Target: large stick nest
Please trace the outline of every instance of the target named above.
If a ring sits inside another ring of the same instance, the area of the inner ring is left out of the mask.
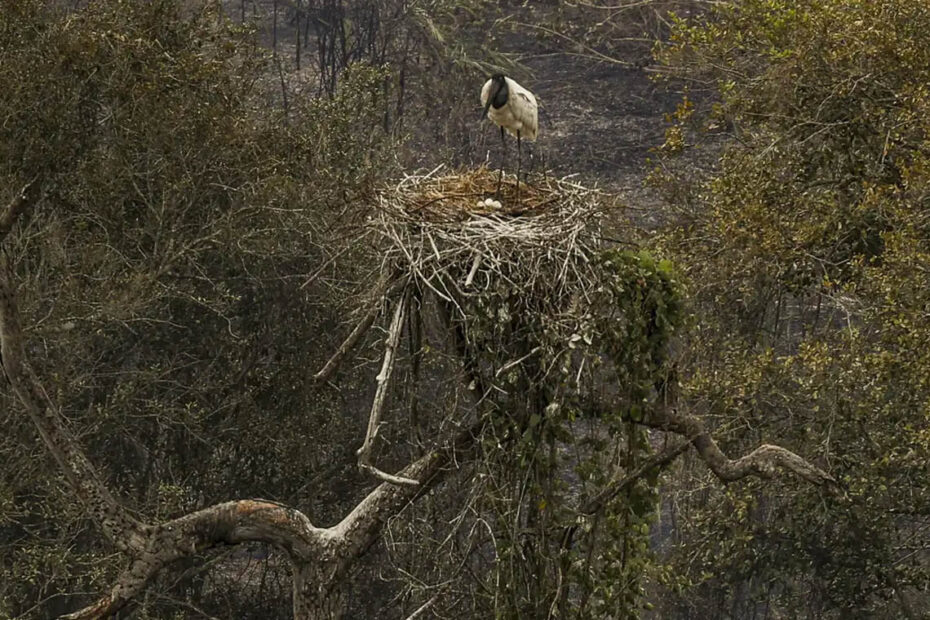
[[[407,176],[396,185],[378,194],[375,229],[388,242],[384,257],[384,273],[399,273],[411,279],[422,291],[431,291],[457,308],[464,319],[463,299],[505,290],[510,307],[516,299],[524,310],[544,311],[548,315],[565,313],[598,284],[593,262],[600,245],[601,217],[604,211],[605,195],[566,179],[532,177],[529,183],[520,183],[519,194],[513,176],[506,179],[499,198],[500,207],[487,205],[497,186],[498,173],[484,167],[440,175],[438,169],[427,174]]]

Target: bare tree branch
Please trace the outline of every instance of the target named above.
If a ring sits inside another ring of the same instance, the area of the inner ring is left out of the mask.
[[[135,554],[130,566],[121,574],[109,592],[91,605],[64,617],[68,620],[86,620],[109,617],[123,608],[139,595],[159,571],[176,561],[221,545],[249,542],[266,542],[288,553],[297,572],[308,572],[318,577],[315,581],[305,582],[303,589],[295,579],[295,619],[306,615],[298,611],[309,607],[306,601],[319,599],[340,579],[352,561],[364,554],[379,537],[385,521],[445,478],[444,472],[454,453],[460,459],[474,444],[483,423],[479,422],[451,439],[447,445],[420,458],[402,471],[401,476],[420,479],[421,483],[414,487],[385,482],[376,487],[337,525],[327,528],[316,528],[301,511],[266,500],[238,500],[215,505],[168,522],[149,528],[143,548]]]
[[[396,303],[395,311],[390,325],[385,343],[385,351],[381,369],[376,379],[377,383],[377,388],[372,404],[368,426],[363,444],[357,452],[359,466],[364,468],[373,469],[386,481],[393,482],[387,475],[374,468],[370,463],[372,444],[378,433],[381,417],[386,400],[391,378],[395,364],[396,356],[404,323],[407,299],[407,294],[403,293]]]
[[[769,444],[764,444],[745,456],[732,460],[724,454],[699,418],[679,412],[668,406],[657,404],[639,424],[650,427],[676,433],[689,439],[701,458],[719,479],[726,482],[732,482],[751,475],[767,478],[773,477],[779,469],[789,472],[815,485],[833,487],[837,481],[830,475],[798,455],[784,448]]]
[[[419,481],[404,477],[387,473],[368,463],[361,463],[360,468],[381,480],[393,484],[400,485],[419,486]]]
[[[142,550],[136,554],[130,565],[117,579],[111,590],[92,605],[63,617],[68,620],[86,620],[107,617],[122,609],[144,590],[151,579],[163,568],[178,560],[220,545],[235,544],[252,541],[268,543],[287,552],[295,562],[321,562],[324,530],[313,527],[308,518],[297,510],[267,500],[240,500],[218,504],[151,528]]]
[[[624,476],[611,481],[595,495],[589,499],[578,509],[581,514],[593,514],[600,511],[610,501],[633,484],[652,469],[666,466],[688,449],[690,442],[684,441],[653,456],[642,463],[638,468]]]
[[[351,352],[371,327],[381,311],[382,304],[385,298],[398,288],[406,283],[406,278],[384,283],[376,294],[374,302],[368,311],[342,344],[324,366],[313,377],[314,381],[319,382],[327,381],[336,371],[346,355]]]
[[[329,529],[331,534],[352,532],[357,533],[347,543],[351,551],[358,553],[368,546],[379,535],[381,526],[387,518],[394,515],[403,507],[420,497],[446,477],[445,469],[453,459],[454,454],[456,463],[466,462],[473,451],[484,424],[483,418],[463,430],[440,447],[431,451],[399,472],[399,476],[419,481],[419,485],[415,487],[383,482],[361,502],[337,525]]]
[[[313,377],[315,381],[322,382],[328,380],[338,368],[342,360],[358,343],[364,335],[371,327],[380,312],[380,303],[375,303],[369,310],[363,318],[333,355],[327,362],[322,369],[317,372]]]

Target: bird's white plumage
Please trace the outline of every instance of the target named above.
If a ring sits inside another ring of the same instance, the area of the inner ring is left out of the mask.
[[[538,133],[538,106],[534,95],[509,77],[504,77],[508,87],[508,99],[506,104],[499,109],[492,106],[488,109],[488,117],[496,124],[515,136],[519,134],[521,138],[535,141]],[[486,106],[491,93],[493,80],[488,80],[484,85],[481,92],[481,103],[482,107]]]

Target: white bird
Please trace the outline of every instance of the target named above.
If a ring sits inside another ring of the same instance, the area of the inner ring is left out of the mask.
[[[535,142],[538,131],[538,106],[535,96],[512,79],[501,74],[494,74],[484,85],[481,92],[481,103],[484,108],[483,116],[489,117],[491,121],[500,127],[502,147],[505,151],[504,136],[505,129],[517,138],[518,151],[517,189],[519,193],[519,179],[522,162],[522,150],[521,137]],[[497,192],[499,193],[501,184],[503,165],[502,165],[498,182]]]

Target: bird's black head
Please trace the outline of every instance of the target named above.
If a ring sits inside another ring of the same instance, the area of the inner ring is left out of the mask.
[[[492,93],[490,99],[494,108],[499,108],[506,104],[509,94],[507,82],[503,74],[496,74],[491,77],[492,83]]]
[[[496,109],[503,107],[507,103],[509,95],[509,89],[504,74],[493,74],[490,79],[492,83],[488,99],[485,105],[483,117],[487,116],[488,109],[492,106]]]

